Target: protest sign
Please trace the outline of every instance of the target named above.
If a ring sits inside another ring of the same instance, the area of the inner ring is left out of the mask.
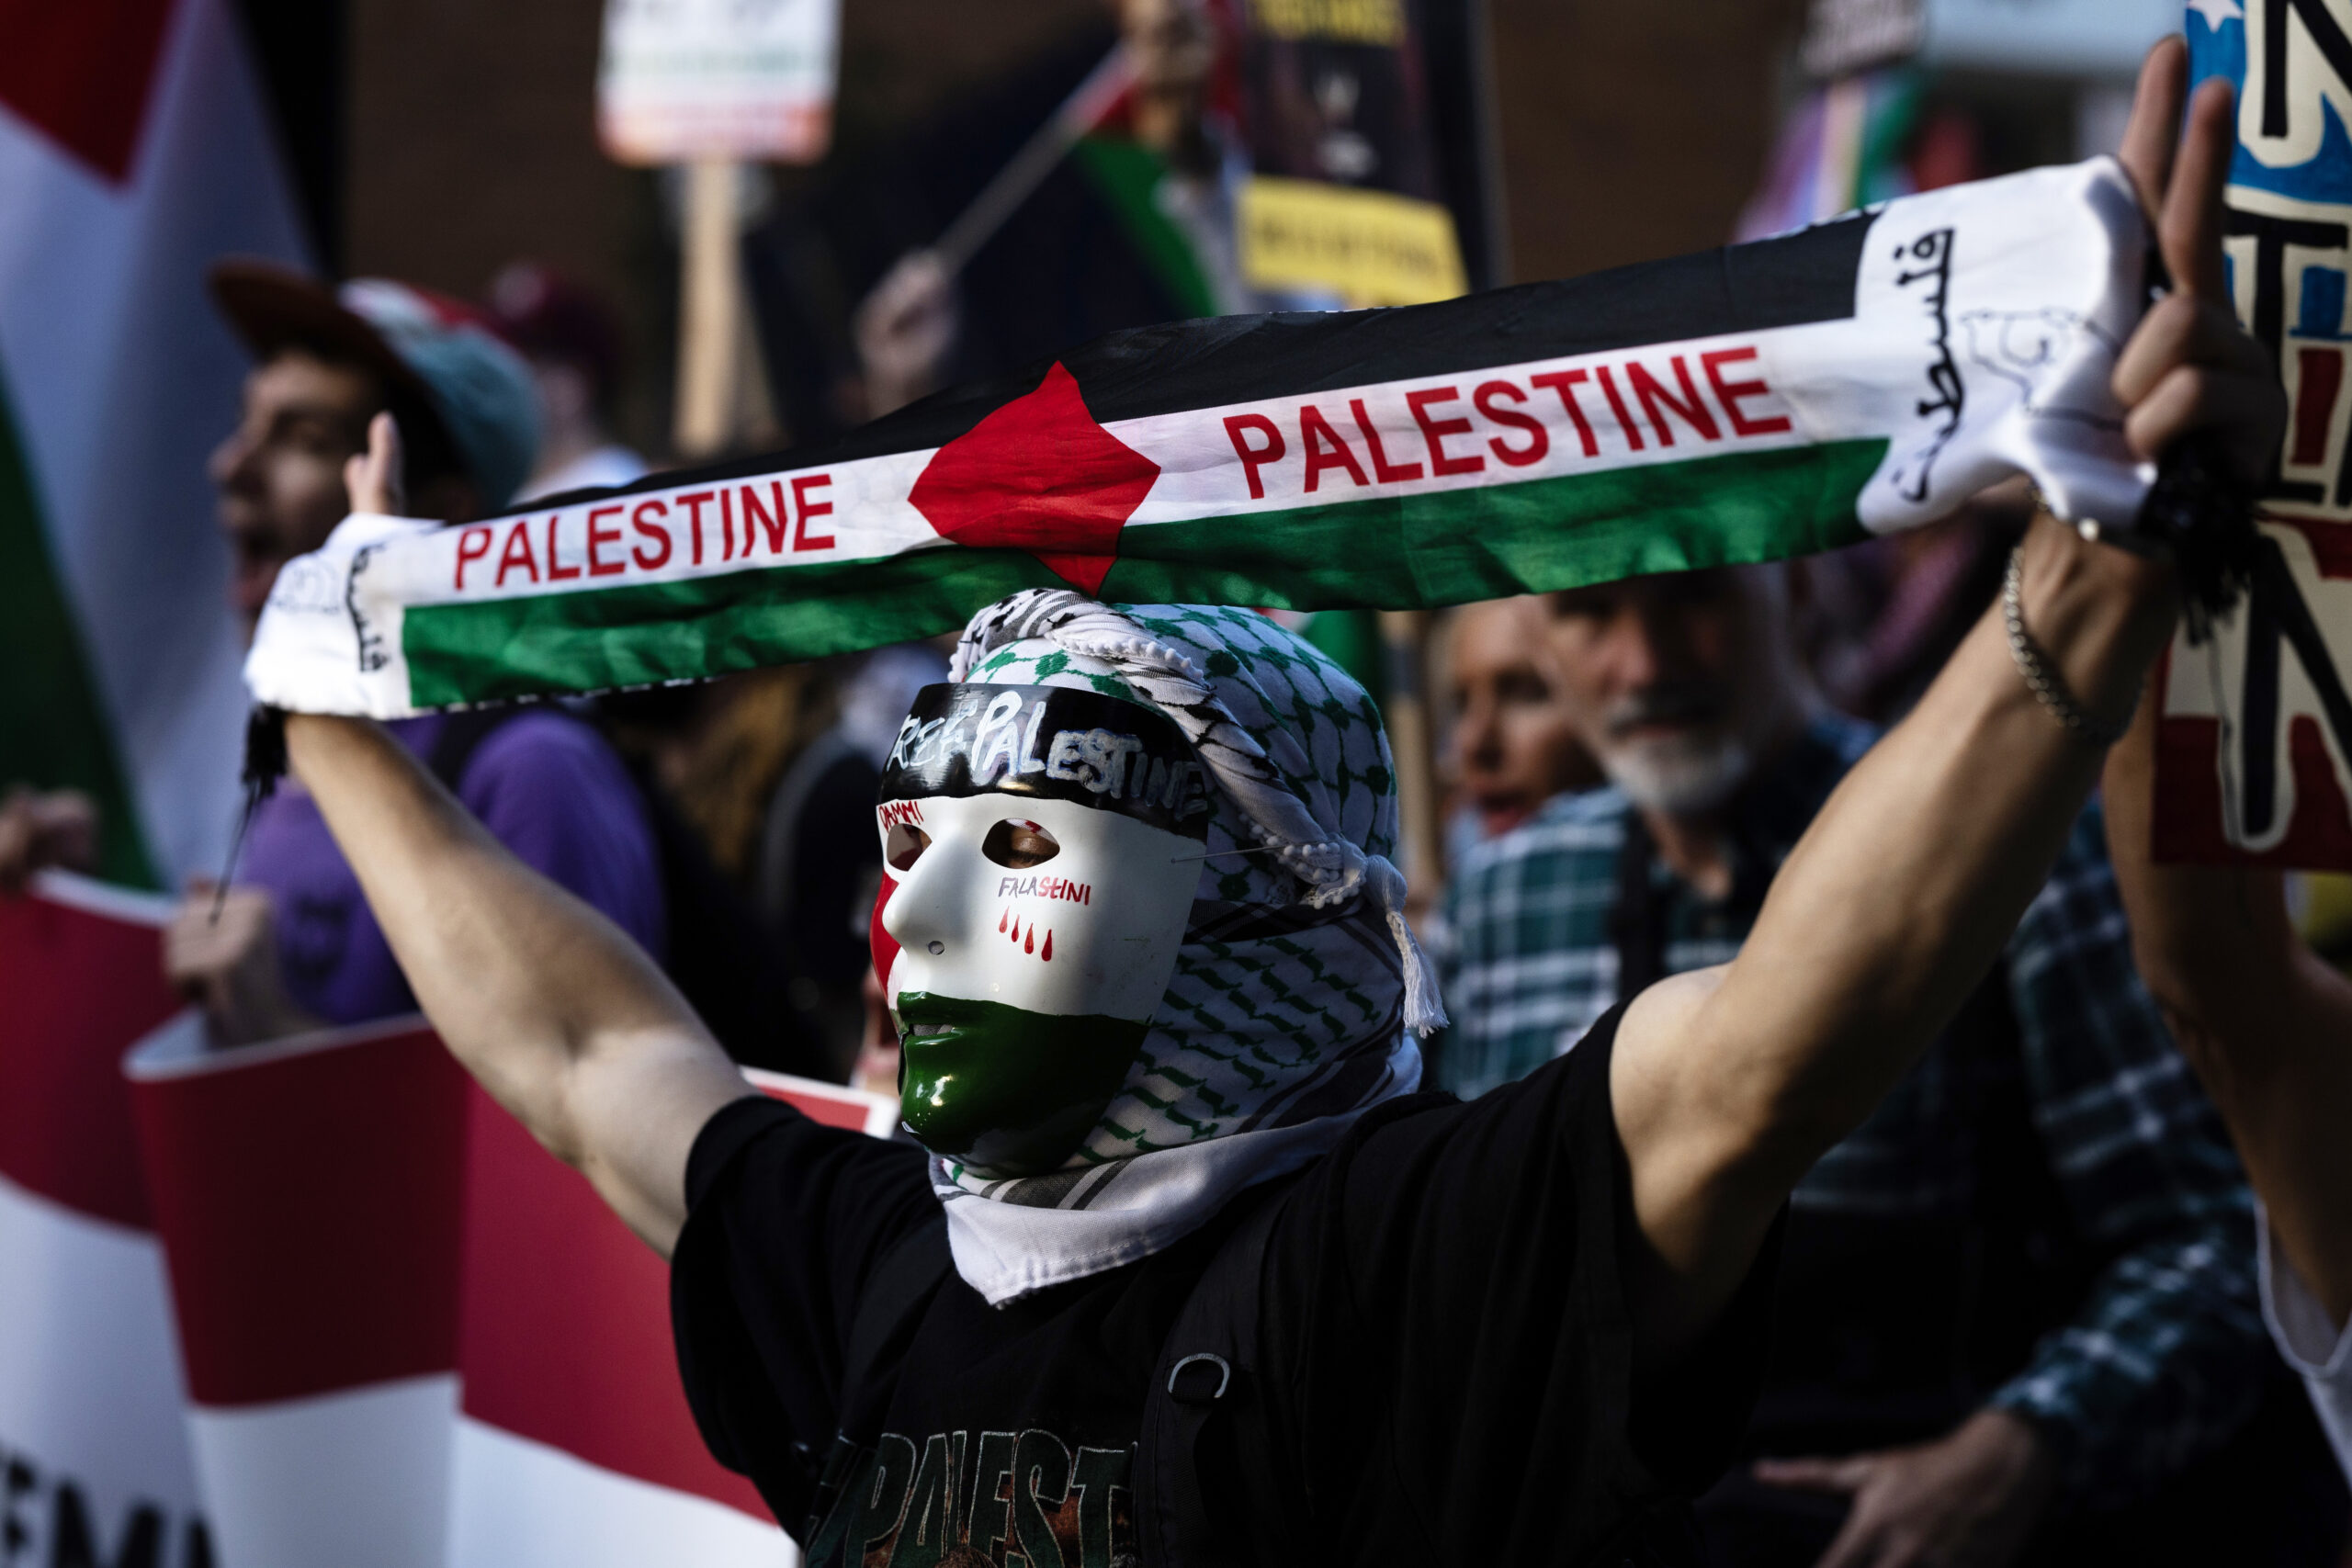
[[[739,254],[742,164],[757,161],[812,163],[823,156],[831,140],[840,0],[607,0],[598,80],[599,133],[607,154],[625,164],[688,166],[682,236],[679,362],[673,441],[680,452],[701,457],[723,449],[751,423],[760,373],[750,344]]]
[[[2352,147],[2344,118],[2352,99],[2352,0],[2196,0],[2185,19],[2194,79],[2222,77],[2238,85],[2238,142],[2226,195],[2225,254],[2238,315],[2275,359],[2291,401],[2286,441],[2260,495],[2262,544],[2253,593],[2202,646],[2177,638],[2166,663],[2156,795],[2156,850],[2161,858],[2209,861],[2244,858],[2312,868],[2352,869],[2352,397],[2346,396],[2346,276],[2352,274]]]
[[[830,142],[839,19],[837,0],[607,0],[598,80],[598,127],[607,154],[625,164],[653,165],[712,159],[814,162]]]
[[[0,1555],[26,1563],[109,1562],[130,1568],[210,1568],[214,1561],[181,1415],[182,1385],[161,1248],[141,1176],[130,1101],[119,1065],[130,1043],[182,1005],[162,975],[160,930],[172,908],[165,901],[52,873],[29,896],[0,898]]]
[[[1250,167],[1237,194],[1236,231],[1241,275],[1253,288],[1323,295],[1351,306],[1415,304],[1453,298],[1468,287],[1453,216],[1445,203],[1424,74],[1427,53],[1419,0],[1238,0],[1238,118]]]

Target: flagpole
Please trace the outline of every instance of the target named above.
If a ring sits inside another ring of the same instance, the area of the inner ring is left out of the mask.
[[[1114,47],[943,232],[932,249],[946,275],[955,276],[1038,186],[1076,143],[1101,120],[1133,83],[1133,63],[1124,41]]]
[[[679,456],[688,458],[708,457],[725,450],[736,434],[741,369],[743,286],[738,245],[741,167],[736,159],[701,158],[688,164],[682,242],[680,329],[673,446]]]

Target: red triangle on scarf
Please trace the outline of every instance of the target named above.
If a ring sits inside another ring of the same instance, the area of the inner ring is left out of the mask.
[[[1091,594],[1098,593],[1116,554],[1119,533],[1159,477],[1159,467],[1116,438],[1091,417],[1074,378],[1057,361],[1036,389],[995,410],[966,434],[938,449],[917,480],[909,499],[940,536],[965,546],[1024,548],[1064,580]]]

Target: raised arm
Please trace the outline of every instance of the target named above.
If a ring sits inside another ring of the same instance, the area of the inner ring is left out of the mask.
[[[419,1001],[451,1050],[489,1092],[553,1153],[582,1171],[623,1220],[666,1257],[685,1217],[684,1168],[694,1137],[713,1111],[752,1089],[649,956],[607,919],[513,857],[382,728],[365,721],[293,714],[286,721],[289,762],[332,829]],[[355,460],[354,500],[380,495],[398,461],[389,419],[379,418],[368,458]]]
[[[1996,606],[1978,624],[1918,705],[1841,784],[1779,874],[1745,948],[1732,964],[1665,981],[1637,998],[1619,1031],[1611,1092],[1629,1161],[1641,1247],[1632,1264],[1638,1352],[1653,1361],[1687,1345],[1713,1321],[1746,1273],[1781,1201],[1815,1159],[1859,1124],[1945,1024],[1994,959],[2041,884],[2100,770],[2100,748],[2058,724],[2019,677]],[[2125,150],[2177,286],[2145,319],[2120,357],[2114,379],[2134,447],[2152,456],[2192,428],[2217,432],[2249,473],[2266,462],[2284,415],[2262,355],[2229,316],[2220,277],[2220,194],[2231,146],[2227,86],[2202,90],[2189,116],[2177,177],[2167,177],[2186,65],[2177,43],[2152,54]],[[2098,722],[2120,723],[2175,620],[2171,569],[2077,536],[2045,516],[2029,532],[2023,561],[2024,626],[2069,692]]]
[[[2129,916],[2137,966],[2226,1122],[2268,1216],[2277,1246],[2338,1326],[2352,1314],[2352,983],[2311,951],[2292,929],[2279,872],[2244,867],[2155,865],[2151,854],[2157,701],[2151,692],[2130,735],[2111,752],[2105,776],[2109,850]]]

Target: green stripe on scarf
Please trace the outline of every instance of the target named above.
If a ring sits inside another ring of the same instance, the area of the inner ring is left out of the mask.
[[[1425,606],[1580,586],[1636,574],[1767,560],[1842,546],[1863,538],[1853,501],[1883,457],[1886,442],[1868,439],[1645,466],[1542,480],[1126,528],[1102,596],[1117,602],[1210,603],[1307,609],[1379,603]],[[877,560],[769,569],[660,584],[408,608],[401,635],[415,703],[430,706],[696,678],[954,631],[977,608],[1024,588],[1065,585],[1027,552],[944,546]]]
[[[1866,536],[1854,515],[1854,500],[1884,456],[1885,440],[1867,439],[1623,468],[1520,483],[1401,496],[1125,529],[1102,596],[1115,602],[1209,603],[1307,610],[1363,604],[1427,609],[1527,592],[1554,592],[1635,575],[1774,559],[1855,543]]]
[[[1061,586],[1061,581],[1025,552],[943,547],[879,560],[775,569],[620,589],[408,608],[401,639],[418,704],[430,706],[494,701],[561,690],[598,690],[722,674],[956,631],[976,607],[1025,588]]]

